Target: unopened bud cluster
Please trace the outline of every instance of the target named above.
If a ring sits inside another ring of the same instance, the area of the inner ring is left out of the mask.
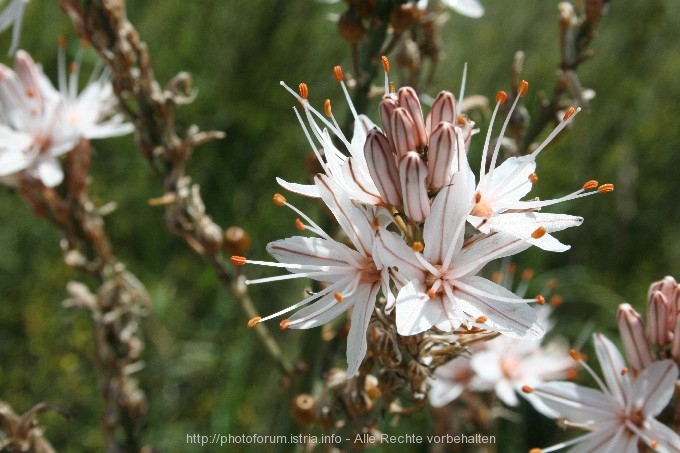
[[[642,370],[655,361],[672,358],[680,364],[680,286],[672,276],[666,276],[665,278],[650,285],[647,300],[646,323],[642,321],[642,316],[628,303],[619,305],[617,313],[617,322],[627,357],[630,365],[636,373]]]

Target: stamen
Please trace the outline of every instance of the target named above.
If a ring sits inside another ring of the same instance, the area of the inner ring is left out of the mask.
[[[496,103],[500,104],[504,104],[507,100],[507,93],[503,91],[498,91],[496,97]]]
[[[541,227],[538,228],[531,233],[531,237],[535,239],[539,239],[543,237],[546,233],[547,232],[546,228],[541,226]]]
[[[536,298],[536,302],[540,305],[544,305],[545,303],[545,298],[541,295],[537,295]]]
[[[396,91],[395,87],[394,82],[389,82],[389,93],[395,93]]]
[[[343,299],[342,293],[341,295],[339,291],[338,293],[337,290],[334,294],[334,298],[338,301],[336,302],[343,302],[344,297]]]
[[[475,322],[482,324],[486,322],[489,319],[485,316],[478,316],[480,317],[476,318]]]
[[[333,68],[334,76],[337,82],[342,82],[344,79],[343,72],[341,66],[336,66]]]
[[[429,289],[427,292],[428,297],[431,299],[435,297],[436,293],[437,292],[433,289]]]
[[[304,82],[299,84],[299,94],[302,99],[307,99],[308,97],[308,86]]]
[[[533,448],[529,450],[529,453],[543,453],[543,450],[539,448]]]
[[[570,107],[566,112],[564,115],[562,120],[565,121],[575,114],[576,113],[576,109],[574,107]]]
[[[558,307],[563,303],[563,299],[561,295],[556,294],[552,296],[551,297],[549,302],[551,307],[554,309]]]
[[[570,349],[569,353],[573,360],[580,362],[582,361],[582,358],[580,354],[574,349]]]
[[[388,73],[390,70],[390,64],[389,60],[386,55],[385,57],[384,54],[381,58],[384,70],[384,71]]]
[[[67,41],[64,35],[60,35],[58,39],[58,46],[63,49],[64,48],[66,47]]]
[[[651,440],[650,445],[655,451],[658,447],[658,442],[655,440]]]
[[[296,228],[300,231],[305,231],[306,228],[302,221],[298,218],[295,221]]]
[[[278,193],[276,193],[273,197],[273,202],[278,206],[282,207],[286,205],[286,198],[282,195]]]
[[[247,324],[247,327],[250,329],[257,325],[258,324],[262,321],[262,318],[259,316],[257,316],[250,319]]]
[[[527,281],[532,279],[534,275],[534,270],[530,268],[528,268],[522,271],[521,278],[522,280]]]
[[[290,324],[290,320],[288,319],[284,319],[279,323],[279,327],[281,331],[282,331],[288,328]]]
[[[424,248],[424,244],[421,242],[417,241],[413,243],[412,248],[415,252],[422,252]]]
[[[528,91],[529,85],[527,81],[526,80],[522,80],[519,85],[517,93],[519,97],[521,97],[525,96]]]
[[[523,385],[521,389],[523,392],[528,394],[533,393],[534,389],[531,386],[527,385]]]
[[[528,178],[531,183],[534,184],[538,182],[538,175],[535,173],[531,173]]]
[[[233,264],[237,266],[242,266],[246,264],[247,260],[245,257],[241,256],[231,256],[230,260],[232,263]]]
[[[614,190],[614,185],[610,183],[608,183],[600,186],[597,190],[598,193],[606,193],[613,192]]]
[[[628,372],[629,371],[628,367],[623,367],[620,372],[621,376],[625,376]]]
[[[583,185],[583,190],[590,190],[595,188],[599,185],[598,181],[594,180],[590,180]]]
[[[481,192],[478,191],[475,195],[475,203],[479,203],[481,200],[482,196]]]
[[[324,102],[324,110],[325,114],[329,117],[332,117],[331,103],[330,99],[326,99]]]

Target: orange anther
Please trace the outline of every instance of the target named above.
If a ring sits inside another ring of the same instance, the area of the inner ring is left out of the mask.
[[[539,448],[533,448],[529,450],[529,453],[543,453],[543,450]]]
[[[508,97],[506,92],[504,91],[498,91],[496,97],[496,103],[500,104],[504,104],[506,102],[507,98]]]
[[[306,99],[308,98],[308,88],[307,84],[303,82],[299,84],[299,94],[301,98]]]
[[[570,349],[569,353],[573,360],[577,361],[581,361],[581,355],[576,350],[572,349]]]
[[[64,48],[66,47],[67,41],[65,37],[66,36],[61,35],[58,39],[58,43],[59,47],[63,49]]]
[[[531,183],[534,184],[538,182],[538,175],[535,173],[531,173],[528,178]]]
[[[242,266],[246,264],[246,258],[242,256],[238,256],[234,255],[235,256],[231,256],[230,260],[232,263],[233,264],[237,266]]]
[[[247,326],[249,329],[260,323],[262,319],[260,316],[255,316],[257,317],[254,317],[248,321]]]
[[[479,203],[480,202],[482,197],[481,192],[477,192],[475,195],[475,203]]]
[[[341,66],[335,66],[333,70],[336,81],[339,82],[343,81],[344,78],[343,73]]]
[[[344,299],[341,293],[337,292],[334,293],[334,298],[335,298],[337,302],[342,302]]]
[[[434,298],[436,294],[436,293],[433,289],[429,289],[427,292],[428,297],[430,298]]]
[[[654,440],[651,440],[650,445],[655,451],[658,447],[658,441]]]
[[[594,180],[590,180],[583,185],[583,190],[590,190],[595,188],[599,185],[598,181]]]
[[[73,62],[69,64],[69,66],[68,70],[69,74],[73,74],[77,73],[78,69],[78,64],[75,62]]]
[[[533,393],[534,391],[533,387],[532,387],[528,385],[525,385],[521,388],[524,393]]]
[[[610,183],[609,183],[601,185],[598,189],[597,188],[598,193],[604,193],[613,192],[614,190],[614,185]]]
[[[476,322],[481,324],[485,323],[488,319],[487,317],[482,315],[483,316],[480,316],[475,320]]]
[[[621,370],[620,374],[623,376],[627,374],[629,370],[627,367],[623,367]]]
[[[286,198],[282,195],[278,193],[276,193],[273,197],[273,202],[278,206],[285,206],[286,202]]]
[[[530,268],[529,268],[522,270],[521,278],[522,280],[527,281],[532,279],[534,275],[534,270]]]
[[[385,72],[389,72],[390,70],[390,64],[389,60],[386,55],[385,57],[384,54],[381,58],[383,66]]]
[[[519,84],[518,88],[517,93],[520,97],[523,97],[528,91],[529,85],[527,81],[526,80],[522,80]]]
[[[295,224],[296,228],[300,231],[304,231],[306,229],[305,226],[302,221],[298,218],[295,220]]]
[[[547,231],[546,228],[541,226],[532,232],[531,237],[535,239],[539,239],[545,235]]]
[[[536,302],[540,305],[544,305],[545,303],[545,298],[541,295],[537,295],[536,298]]]
[[[330,117],[332,116],[331,103],[330,99],[326,99],[324,102],[324,111],[327,116]]]
[[[417,241],[413,243],[412,248],[415,252],[422,252],[424,248],[424,244],[421,242]]]
[[[550,306],[554,309],[560,306],[563,302],[563,297],[557,294],[554,294],[550,299],[549,304],[550,302]]]
[[[573,107],[569,107],[569,108],[565,113],[563,117],[563,121],[566,121],[576,113],[576,109]]]
[[[279,323],[279,327],[282,331],[288,328],[290,324],[290,320],[288,319],[284,319]]]

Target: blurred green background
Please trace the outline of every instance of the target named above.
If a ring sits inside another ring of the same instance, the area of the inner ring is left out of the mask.
[[[560,331],[572,340],[595,329],[616,338],[614,313],[619,302],[628,301],[642,311],[648,283],[671,273],[679,278],[680,248],[679,226],[680,110],[680,2],[673,0],[613,0],[592,46],[596,57],[580,66],[580,82],[597,93],[590,112],[581,113],[567,137],[539,157],[536,194],[544,198],[569,193],[589,179],[615,183],[615,193],[585,198],[555,208],[586,218],[583,226],[560,233],[559,238],[573,247],[562,255],[530,250],[516,258],[519,266],[535,268],[537,288],[548,278],[558,277],[564,304],[557,312]],[[307,0],[165,0],[128,3],[128,16],[148,44],[157,78],[163,84],[180,71],[190,71],[199,94],[195,102],[178,110],[179,122],[227,132],[226,139],[198,148],[187,171],[200,186],[210,213],[221,226],[241,225],[253,238],[250,256],[267,260],[264,248],[269,241],[295,234],[292,214],[278,209],[269,200],[278,189],[274,177],[302,182],[308,146],[291,108],[295,100],[278,85],[281,79],[293,87],[303,80],[309,85],[311,101],[319,108],[326,97],[331,98],[337,118],[344,118],[345,102],[331,72],[336,63],[350,69],[349,49],[326,14],[343,8]],[[289,393],[279,383],[279,372],[252,332],[246,329],[247,317],[218,283],[210,268],[164,229],[162,208],[149,208],[146,200],[162,195],[161,186],[134,148],[131,137],[96,142],[91,191],[98,204],[115,201],[119,208],[105,220],[117,256],[144,282],[152,298],[153,312],[144,322],[146,368],[137,374],[150,402],[146,442],[162,451],[221,451],[186,443],[187,434],[260,434],[304,431],[286,425]],[[63,263],[57,232],[33,214],[10,189],[0,187],[0,397],[22,413],[41,400],[71,408],[77,419],[70,423],[51,413],[41,416],[47,436],[60,451],[101,451],[103,443],[99,428],[100,394],[92,364],[92,335],[88,313],[61,307],[67,280],[83,278]],[[516,49],[527,52],[523,76],[531,84],[525,105],[534,113],[539,91],[551,91],[559,58],[557,1],[514,2],[483,0],[487,15],[475,20],[453,14],[441,30],[445,56],[428,91],[432,95],[445,88],[458,93],[463,63],[468,62],[467,93],[493,97],[498,89],[510,90],[509,67]],[[20,47],[30,51],[55,81],[58,36],[65,35],[74,54],[77,36],[55,2],[35,0],[28,5]],[[264,315],[298,300],[303,285],[283,282],[252,287],[251,295]],[[522,424],[503,422],[501,451],[523,451],[536,445],[534,420]],[[319,339],[320,330],[281,333],[275,328],[275,336],[294,360],[303,338]],[[402,420],[390,433],[430,434],[431,420],[424,414]],[[322,214],[314,202],[290,195],[289,200],[317,218]],[[482,137],[473,139],[472,166],[477,170]],[[9,33],[0,36],[0,50],[9,47]],[[261,451],[232,445],[228,451]],[[376,103],[366,113],[377,121]],[[479,118],[478,124],[485,133],[488,118]]]

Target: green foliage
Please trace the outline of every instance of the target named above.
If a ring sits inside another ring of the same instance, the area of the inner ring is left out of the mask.
[[[558,278],[565,303],[559,311],[560,329],[575,340],[590,318],[598,331],[612,330],[616,305],[625,299],[641,309],[649,282],[680,270],[680,205],[677,201],[680,133],[676,123],[680,94],[680,43],[677,32],[680,2],[613,0],[592,47],[597,54],[578,71],[583,85],[596,90],[591,112],[582,112],[567,136],[540,157],[537,192],[543,196],[569,193],[592,177],[616,184],[616,192],[571,202],[568,212],[586,217],[584,225],[559,235],[572,249],[564,254],[528,253],[519,256],[520,266],[533,266],[539,274]],[[182,124],[226,131],[226,139],[199,147],[187,171],[199,185],[210,213],[221,226],[241,225],[253,238],[251,256],[264,259],[266,242],[294,234],[292,214],[278,209],[269,200],[278,189],[275,176],[298,182],[307,177],[302,163],[309,150],[292,110],[294,99],[279,86],[280,79],[295,87],[302,80],[309,84],[311,101],[319,107],[327,96],[341,112],[345,102],[331,75],[334,64],[350,67],[349,50],[325,15],[334,7],[312,1],[167,0],[155,2],[128,2],[128,15],[148,45],[158,80],[167,81],[181,70],[191,72],[198,95],[195,102],[178,110]],[[116,202],[119,208],[106,219],[116,255],[145,283],[152,297],[153,311],[144,322],[146,368],[137,374],[149,399],[148,443],[162,451],[195,451],[199,446],[186,444],[186,434],[237,434],[303,432],[286,420],[290,393],[253,332],[246,329],[247,318],[218,282],[209,267],[163,228],[163,209],[148,207],[146,200],[162,195],[162,188],[128,137],[95,143],[92,189],[96,203]],[[48,437],[60,451],[101,451],[99,390],[92,359],[91,328],[86,312],[61,306],[67,280],[83,278],[63,263],[58,234],[28,209],[11,190],[0,187],[0,397],[20,412],[43,400],[69,408],[77,419],[69,423],[57,415],[41,415]],[[458,92],[463,63],[470,65],[466,93],[492,97],[498,89],[510,90],[508,73],[513,53],[521,48],[528,55],[522,76],[532,83],[526,106],[534,112],[539,92],[550,92],[559,58],[556,2],[534,2],[530,5],[498,0],[484,0],[487,15],[477,21],[453,15],[442,31],[446,56],[438,68],[430,94],[444,88]],[[21,42],[52,77],[56,72],[57,34],[76,40],[67,18],[59,15],[55,2],[31,1]],[[269,313],[298,299],[304,287],[281,283],[253,287],[252,295],[261,313]],[[423,416],[403,419],[397,428],[386,427],[387,432],[428,434],[429,420]],[[294,361],[301,333],[274,333]],[[293,202],[318,219],[323,215],[313,202],[290,196]],[[301,337],[318,343],[320,331],[311,329]],[[0,38],[0,49],[7,48],[8,34]],[[374,103],[367,115],[378,119]],[[483,133],[489,118],[480,118]]]

